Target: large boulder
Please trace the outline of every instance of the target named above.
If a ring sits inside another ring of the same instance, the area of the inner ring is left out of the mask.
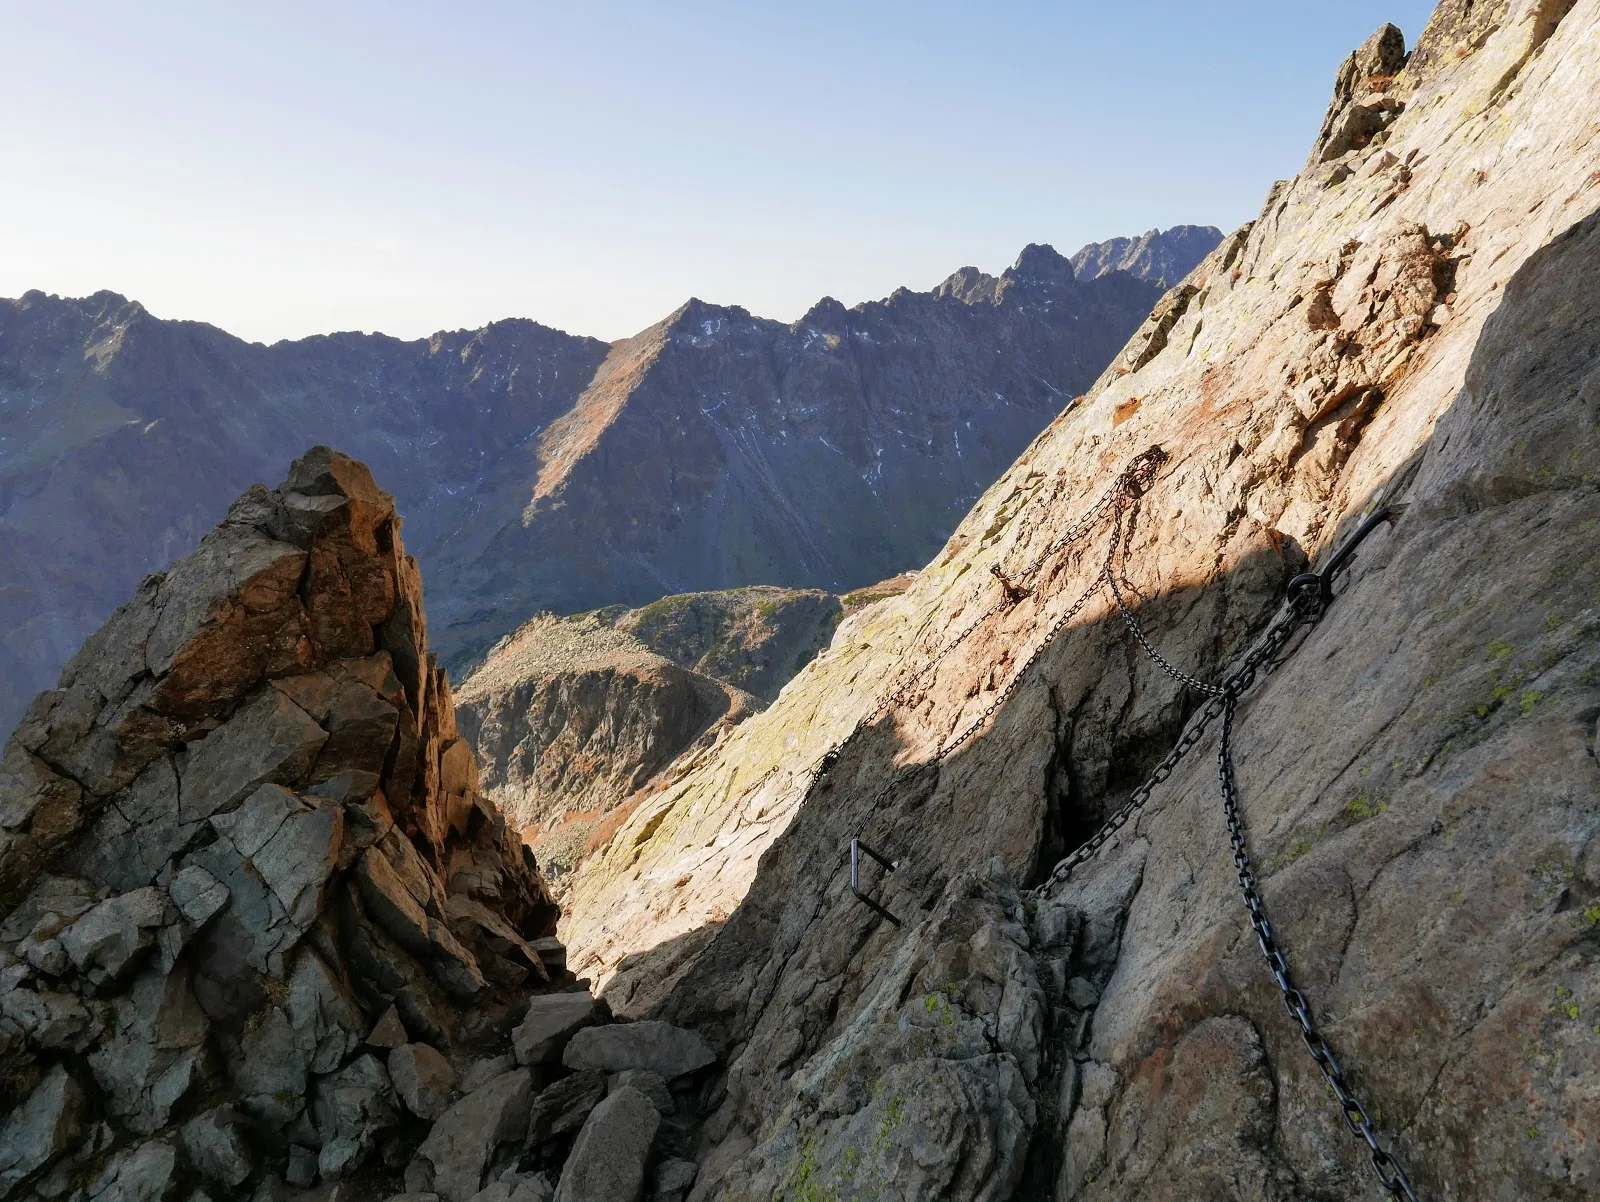
[[[85,1094],[63,1066],[58,1064],[51,1069],[40,1082],[0,1125],[0,1198],[9,1197],[20,1182],[70,1149],[80,1134],[84,1116]]]
[[[612,1072],[634,1069],[649,1069],[669,1081],[711,1064],[717,1059],[715,1054],[699,1033],[654,1020],[585,1028],[572,1036],[563,1055],[563,1064],[572,1069],[599,1069]]]
[[[468,1202],[483,1186],[486,1171],[498,1147],[519,1142],[526,1131],[531,1093],[531,1077],[527,1069],[516,1069],[497,1078],[457,1101],[436,1123],[418,1150],[418,1158],[429,1165],[433,1188],[445,1202]]]
[[[391,1050],[388,1055],[387,1066],[396,1091],[408,1110],[419,1118],[431,1121],[439,1117],[451,1102],[456,1075],[448,1060],[428,1044],[406,1043]]]
[[[639,1091],[625,1087],[609,1095],[588,1117],[564,1166],[554,1202],[589,1202],[605,1198],[609,1202],[641,1202],[648,1160],[661,1118],[654,1105]]]
[[[600,1005],[588,991],[539,995],[531,999],[522,1021],[513,1032],[513,1045],[518,1062],[525,1065],[538,1065],[559,1061],[569,1041],[575,1033],[600,1021],[603,1015]]]
[[[243,1117],[227,1106],[213,1108],[195,1116],[182,1126],[180,1133],[182,1145],[190,1161],[205,1178],[223,1190],[236,1188],[250,1176],[254,1168],[254,1158]]]
[[[141,957],[155,946],[156,933],[170,918],[170,906],[160,890],[147,886],[102,902],[57,937],[75,968],[97,987],[114,984],[136,967]]]
[[[526,1143],[529,1150],[536,1151],[548,1142],[572,1135],[579,1130],[595,1107],[608,1095],[608,1077],[602,1070],[578,1071],[549,1085],[534,1098],[529,1111]]]

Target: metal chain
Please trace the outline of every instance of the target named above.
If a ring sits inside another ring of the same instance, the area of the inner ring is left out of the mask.
[[[1117,574],[1111,567],[1108,555],[1108,562],[1104,577],[1128,630],[1147,656],[1172,678],[1185,687],[1206,695],[1217,696],[1222,694],[1222,687],[1211,685],[1178,669],[1165,659],[1147,637],[1134,616],[1118,584]],[[1113,518],[1113,554],[1117,543],[1123,539],[1121,512]]]
[[[1034,578],[1054,555],[1083,541],[1110,513],[1123,514],[1141,498],[1170,457],[1158,444],[1135,456],[1106,491],[1077,522],[1013,575],[997,570],[994,575],[1002,590],[1002,597],[979,614],[931,658],[863,715],[843,738],[827,750],[812,767],[806,786],[807,796],[853,742],[893,706],[898,705],[915,686],[928,679],[949,656],[989,619],[1016,604],[1018,586]],[[941,762],[973,736],[1011,695],[1037,659],[1102,586],[1119,542],[1115,538],[1108,550],[1104,568],[1089,587],[1055,622],[1026,662],[978,718],[934,756],[932,763]],[[874,809],[908,774],[902,771],[874,796],[869,808]],[[774,773],[771,768],[753,787]],[[910,646],[901,657],[902,664],[910,654]]]
[[[1264,958],[1307,1049],[1328,1084],[1352,1133],[1366,1143],[1377,1178],[1390,1197],[1415,1202],[1417,1197],[1400,1162],[1379,1143],[1369,1113],[1344,1078],[1340,1065],[1312,1019],[1306,997],[1293,983],[1288,965],[1274,938],[1250,864],[1232,756],[1232,728],[1239,697],[1252,686],[1259,671],[1272,666],[1276,656],[1301,625],[1315,624],[1324,613],[1331,569],[1321,577],[1298,576],[1286,610],[1246,656],[1238,669],[1217,685],[1209,685],[1176,669],[1154,649],[1118,588],[1115,572],[1110,567],[1122,529],[1120,514],[1113,519],[1113,551],[1108,556],[1104,579],[1113,593],[1127,628],[1152,661],[1179,683],[1210,695],[1208,703],[1155,771],[1089,840],[1057,864],[1047,881],[1032,893],[1038,897],[1060,886],[1078,865],[1093,857],[1146,802],[1156,786],[1168,778],[1180,760],[1199,742],[1208,726],[1221,716],[1218,758],[1219,783],[1239,887]],[[1376,523],[1369,520],[1334,558],[1341,563]]]
[[[1399,1161],[1380,1144],[1367,1110],[1343,1077],[1341,1067],[1314,1023],[1306,997],[1294,984],[1286,959],[1279,949],[1270,924],[1263,911],[1262,902],[1250,864],[1232,758],[1231,737],[1238,696],[1230,686],[1223,697],[1218,756],[1219,781],[1238,882],[1259,946],[1291,1017],[1297,1022],[1306,1049],[1321,1071],[1352,1133],[1367,1144],[1375,1171],[1389,1196],[1416,1202],[1416,1195]]]
[[[1264,912],[1249,859],[1232,758],[1232,728],[1239,697],[1268,669],[1299,628],[1319,621],[1331,596],[1330,577],[1383,515],[1368,518],[1320,576],[1304,575],[1292,580],[1288,604],[1235,669],[1216,686],[1178,669],[1159,652],[1143,630],[1119,586],[1118,553],[1125,574],[1139,502],[1169,457],[1158,445],[1136,457],[1101,498],[1078,521],[1014,576],[995,566],[991,570],[1003,593],[926,663],[887,695],[817,761],[806,787],[808,795],[838,760],[846,748],[913,687],[926,679],[983,624],[1030,593],[1027,583],[1054,555],[1077,544],[1110,515],[1111,535],[1100,571],[1085,591],[1059,615],[1029,656],[973,722],[941,746],[929,763],[938,765],[977,733],[1014,693],[1035,663],[1102,587],[1108,587],[1128,631],[1149,659],[1176,682],[1209,698],[1156,769],[1089,839],[1055,865],[1048,879],[1029,893],[1038,898],[1060,887],[1077,867],[1092,858],[1119,832],[1202,739],[1213,722],[1222,717],[1218,756],[1219,779],[1238,883],[1264,957],[1309,1052],[1339,1104],[1350,1131],[1367,1144],[1380,1183],[1391,1197],[1416,1202],[1416,1195],[1401,1165],[1379,1142],[1368,1112],[1345,1080],[1336,1058],[1314,1024],[1305,995],[1295,986]],[[919,765],[896,774],[872,797],[867,810],[875,810],[910,774],[929,765]]]
[[[1365,1142],[1381,1184],[1391,1197],[1416,1202],[1416,1196],[1400,1163],[1379,1142],[1368,1112],[1345,1080],[1336,1058],[1314,1024],[1305,995],[1293,984],[1286,959],[1277,947],[1250,864],[1232,758],[1232,728],[1239,698],[1268,669],[1299,628],[1319,621],[1331,596],[1330,577],[1383,515],[1369,516],[1320,576],[1308,574],[1292,580],[1287,605],[1234,670],[1215,686],[1177,668],[1160,653],[1142,629],[1118,582],[1133,587],[1125,575],[1139,502],[1169,457],[1158,445],[1136,457],[1101,498],[1080,519],[1019,572],[1007,575],[996,563],[991,571],[1003,594],[916,671],[886,695],[816,762],[805,791],[809,794],[856,738],[930,675],[982,625],[1032,592],[1027,583],[1058,552],[1073,547],[1110,515],[1111,535],[1100,571],[1090,585],[1056,619],[1028,657],[972,723],[942,745],[929,764],[938,765],[976,734],[1011,697],[1036,662],[1103,586],[1109,589],[1128,631],[1149,659],[1180,685],[1209,697],[1162,762],[1090,838],[1055,865],[1047,879],[1029,893],[1038,898],[1059,888],[1077,867],[1092,858],[1119,832],[1202,739],[1213,722],[1222,718],[1218,756],[1220,786],[1238,884],[1264,957],[1309,1052],[1339,1104],[1350,1131]],[[912,774],[930,765],[925,763],[898,772],[870,799],[867,809],[872,812]],[[899,924],[888,911],[858,892],[857,896]]]
[[[1207,729],[1223,712],[1226,690],[1232,688],[1238,694],[1247,689],[1260,668],[1271,661],[1306,618],[1305,606],[1297,600],[1269,629],[1245,658],[1239,669],[1228,678],[1224,686],[1189,723],[1173,748],[1147,779],[1133,790],[1129,797],[1085,843],[1057,863],[1047,880],[1031,891],[1036,896],[1043,896],[1063,884],[1075,868],[1093,857],[1147,802],[1157,786],[1169,779],[1176,767],[1202,739]]]
[[[1002,587],[1002,596],[979,614],[935,655],[907,679],[885,696],[857,725],[845,742],[901,701],[910,690],[933,674],[944,660],[990,619],[1016,603],[1018,590],[1027,588],[1028,584],[1056,554],[1079,543],[1097,528],[1108,513],[1123,511],[1149,488],[1159,470],[1171,457],[1158,444],[1137,455],[1104,493],[1076,523],[1016,572],[1007,574],[997,565],[993,575]]]

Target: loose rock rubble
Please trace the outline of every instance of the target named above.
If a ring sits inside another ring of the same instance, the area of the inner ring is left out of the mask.
[[[605,1071],[572,1071],[561,1062],[575,1032],[606,1030],[610,1012],[567,973],[553,906],[532,856],[479,788],[473,755],[457,733],[448,683],[428,652],[417,567],[403,552],[394,505],[361,464],[319,447],[295,463],[279,489],[251,488],[193,554],[144,584],[32,705],[0,762],[0,1199],[103,1202],[239,1198],[333,1202],[405,1196],[449,1202],[548,1202],[560,1181],[566,1198],[600,1198],[579,1181],[617,1181],[640,1197],[656,1159],[690,1150],[688,1118],[670,1141],[657,1137],[664,1111],[698,1113],[695,1091],[710,1057],[702,1040],[659,1024],[609,1040]],[[576,1142],[604,1167],[564,1173]],[[684,1171],[671,1169],[653,1197],[680,1198]]]

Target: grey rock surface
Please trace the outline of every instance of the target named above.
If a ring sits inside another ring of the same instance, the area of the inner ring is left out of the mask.
[[[620,1088],[632,1088],[645,1095],[662,1115],[671,1115],[676,1111],[676,1105],[665,1080],[659,1073],[649,1069],[627,1069],[613,1075],[608,1081],[608,1091],[613,1092]]]
[[[660,1120],[656,1107],[639,1091],[625,1087],[612,1093],[594,1109],[580,1132],[565,1165],[555,1195],[556,1202],[588,1202],[592,1199],[610,1199],[616,1202],[639,1202],[643,1195],[647,1162]]]
[[[454,1062],[510,1055],[510,1026],[550,977],[531,941],[551,938],[557,913],[527,847],[479,789],[471,752],[456,730],[447,679],[427,649],[416,564],[403,553],[394,506],[363,466],[323,447],[296,461],[280,489],[251,488],[193,554],[147,582],[73,660],[57,688],[39,696],[6,746],[0,778],[0,1069],[19,1095],[0,1140],[0,1187],[17,1198],[169,1198],[202,1187],[212,1197],[284,1198],[303,1188],[325,1202],[394,1186],[450,1097]],[[527,1080],[496,1143],[519,1148],[525,1133]],[[382,1061],[394,1046],[395,1081]]]
[[[695,1161],[673,1158],[660,1160],[651,1173],[651,1198],[664,1202],[681,1202],[695,1181],[698,1169]]]
[[[254,1159],[243,1118],[229,1107],[217,1107],[197,1115],[180,1128],[181,1144],[189,1160],[206,1179],[224,1190],[239,1187],[254,1170]]]
[[[419,1148],[417,1156],[431,1165],[434,1187],[446,1202],[467,1202],[482,1189],[491,1158],[499,1146],[520,1142],[527,1128],[532,1081],[527,1070],[521,1069],[500,1076],[459,1100],[442,1115]]]
[[[388,1071],[396,1091],[408,1110],[418,1117],[430,1121],[437,1118],[449,1106],[457,1074],[450,1064],[437,1050],[426,1044],[407,1043],[392,1049],[387,1058]]]
[[[714,1063],[715,1053],[697,1032],[655,1020],[642,1021],[586,1028],[575,1033],[568,1042],[562,1058],[567,1067],[577,1070],[600,1070],[613,1073],[631,1069],[649,1070],[669,1081]]]
[[[36,1171],[48,1165],[70,1148],[81,1132],[85,1098],[81,1089],[60,1064],[52,1068],[19,1105],[15,1107],[0,1125],[0,1196],[11,1196],[20,1182]]]
[[[457,1086],[461,1093],[470,1093],[492,1080],[514,1070],[517,1066],[517,1060],[512,1053],[501,1053],[476,1060],[469,1064],[461,1073]]]
[[[550,1202],[555,1191],[543,1173],[521,1174],[510,1171],[474,1196],[471,1202]]]
[[[575,1134],[608,1091],[608,1077],[602,1070],[578,1071],[547,1086],[533,1099],[529,1111],[526,1143],[529,1150],[536,1150],[548,1141]]]
[[[93,1202],[162,1202],[174,1196],[177,1187],[178,1157],[176,1150],[171,1144],[161,1140],[152,1140],[115,1154],[86,1192]]]
[[[576,1032],[601,1020],[602,1012],[594,997],[586,992],[541,994],[531,999],[522,1021],[513,1032],[513,1045],[518,1063],[529,1065],[559,1062],[568,1043]]]
[[[169,909],[167,900],[157,888],[147,886],[104,901],[61,932],[58,940],[75,967],[97,986],[113,985],[137,966],[140,959],[154,947],[156,932],[167,920]]]

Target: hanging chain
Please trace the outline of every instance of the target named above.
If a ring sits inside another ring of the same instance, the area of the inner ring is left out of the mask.
[[[1109,513],[1125,514],[1152,485],[1156,474],[1171,457],[1159,446],[1152,446],[1135,457],[1096,503],[1071,527],[1015,573],[993,572],[1002,590],[1001,598],[983,610],[923,665],[884,696],[840,741],[829,748],[814,765],[806,785],[807,795],[835,764],[846,749],[890,709],[900,703],[914,688],[931,677],[941,664],[988,620],[1015,605],[1020,594],[1055,555],[1077,545],[1100,525]],[[1114,539],[1100,574],[1054,623],[1025,663],[975,721],[937,752],[931,762],[939,763],[972,737],[1014,692],[1030,668],[1102,586],[1118,544]],[[870,810],[893,791],[907,773],[897,774],[873,799]],[[909,646],[901,657],[902,664],[912,651]]]
[[[1149,659],[1177,683],[1209,698],[1205,706],[1192,718],[1168,755],[1089,839],[1057,863],[1047,879],[1029,893],[1038,898],[1060,887],[1077,867],[1095,856],[1145,806],[1156,787],[1165,782],[1218,718],[1222,719],[1218,756],[1219,780],[1239,887],[1264,957],[1311,1057],[1320,1069],[1352,1133],[1366,1143],[1379,1180],[1390,1197],[1416,1202],[1416,1195],[1399,1161],[1379,1143],[1370,1116],[1345,1079],[1335,1056],[1317,1029],[1304,994],[1296,988],[1265,914],[1250,864],[1232,757],[1232,731],[1238,700],[1275,661],[1299,629],[1319,621],[1331,599],[1331,579],[1366,535],[1391,514],[1383,508],[1367,517],[1320,575],[1307,573],[1291,580],[1287,605],[1231,673],[1214,685],[1176,668],[1156,648],[1142,628],[1122,589],[1134,589],[1125,575],[1139,503],[1170,456],[1157,445],[1135,457],[1107,492],[1073,525],[1016,574],[1007,574],[996,564],[991,570],[1003,595],[973,619],[955,638],[889,693],[817,761],[806,787],[808,795],[852,742],[918,685],[987,621],[1034,592],[1029,582],[1055,554],[1075,547],[1109,516],[1111,535],[1101,569],[1086,589],[1059,615],[1029,656],[980,714],[955,737],[944,742],[929,763],[936,766],[975,735],[1018,688],[1035,663],[1102,587],[1108,589],[1128,631]],[[924,764],[897,773],[873,797],[866,809],[873,811],[912,773],[930,765]]]
[[[1058,863],[1048,880],[1034,894],[1040,895],[1064,882],[1074,868],[1096,854],[1147,800],[1156,786],[1169,777],[1179,761],[1200,741],[1209,725],[1221,716],[1218,757],[1219,782],[1237,881],[1263,956],[1308,1051],[1321,1072],[1351,1132],[1367,1145],[1373,1167],[1385,1191],[1393,1198],[1416,1202],[1416,1195],[1400,1162],[1381,1145],[1367,1110],[1346,1081],[1338,1061],[1314,1023],[1306,997],[1293,983],[1288,963],[1277,944],[1251,868],[1232,754],[1232,732],[1238,701],[1263,669],[1270,670],[1281,650],[1300,626],[1317,623],[1331,598],[1332,572],[1349,558],[1356,544],[1390,514],[1385,509],[1368,516],[1320,575],[1304,574],[1291,581],[1288,607],[1222,684],[1212,686],[1178,670],[1155,650],[1118,587],[1117,574],[1108,568],[1104,576],[1129,631],[1150,659],[1178,683],[1208,695],[1211,699],[1158,768],[1084,845]],[[1113,518],[1113,544],[1122,538],[1121,514]]]
[[[1345,1080],[1340,1065],[1312,1019],[1307,998],[1293,983],[1288,963],[1278,947],[1264,910],[1250,863],[1233,765],[1231,737],[1238,696],[1230,687],[1224,698],[1218,755],[1219,780],[1238,883],[1263,955],[1281,993],[1286,1009],[1297,1024],[1306,1049],[1322,1073],[1352,1134],[1366,1143],[1375,1172],[1390,1196],[1416,1202],[1416,1195],[1402,1166],[1379,1142],[1368,1111]]]

